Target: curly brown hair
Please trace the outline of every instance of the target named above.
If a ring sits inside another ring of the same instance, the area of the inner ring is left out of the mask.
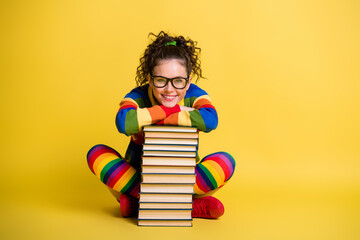
[[[148,37],[152,36],[156,38],[152,43],[148,45],[143,55],[140,59],[140,64],[137,68],[136,76],[135,79],[138,86],[144,86],[147,82],[147,76],[152,73],[154,67],[159,64],[160,60],[171,59],[178,59],[182,61],[184,66],[186,67],[188,76],[192,74],[196,76],[196,83],[200,78],[204,78],[202,74],[200,58],[201,49],[198,47],[196,47],[197,43],[189,38],[186,39],[182,36],[171,36],[162,31],[156,36],[153,32],[149,33]],[[166,44],[173,42],[174,40],[177,44]]]

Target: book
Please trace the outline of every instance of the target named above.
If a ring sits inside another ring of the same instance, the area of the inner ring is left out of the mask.
[[[162,166],[164,165],[159,166],[143,165],[142,168],[142,173],[169,173],[188,174],[194,174],[195,172],[195,168],[192,166]]]
[[[138,221],[138,226],[192,226],[192,215],[191,217],[194,190],[193,190],[196,178],[195,173],[195,169],[197,157],[199,132],[195,127],[173,126],[153,125],[143,127],[144,135],[144,140],[142,156],[141,178],[139,204]]]
[[[159,151],[147,150],[143,150],[143,156],[158,156],[175,157],[196,157],[197,153],[198,152],[193,152],[175,151]]]
[[[192,202],[186,203],[176,202],[172,202],[168,203],[164,202],[160,203],[156,202],[139,202],[139,208],[142,209],[157,209],[161,208],[170,209],[188,209],[192,208]]]
[[[147,138],[180,138],[193,139],[197,139],[199,135],[199,133],[197,132],[144,132],[144,137]]]
[[[192,194],[184,194],[160,193],[142,193],[141,191],[140,195],[139,202],[155,202],[159,203],[178,202],[185,202],[192,203]]]
[[[184,220],[152,220],[148,219],[144,220],[142,219],[138,219],[138,226],[149,226],[168,227],[191,227],[192,225],[192,219]]]
[[[145,183],[190,183],[195,184],[195,174],[173,174],[161,173],[157,174],[149,173],[142,173],[142,182]]]
[[[198,138],[194,139],[172,138],[145,138],[144,140],[144,144],[166,144],[183,145],[192,145],[197,146],[198,144]]]
[[[140,191],[144,193],[155,193],[153,192],[160,193],[184,193],[193,194],[194,192],[193,188],[193,184],[172,184],[166,183],[162,184],[156,183],[141,183],[140,186]]]
[[[197,146],[193,145],[185,145],[167,144],[169,145],[163,144],[143,144],[143,150],[148,150],[167,151],[186,151],[193,152],[197,151]]]
[[[196,158],[194,157],[185,157],[187,158],[181,157],[169,157],[161,156],[163,157],[149,156],[143,156],[142,159],[142,164],[143,166],[147,165],[160,166],[196,166]]]
[[[163,125],[148,125],[143,127],[143,131],[146,132],[152,131],[153,132],[198,132],[197,128],[188,126],[173,126],[167,125],[169,126]]]
[[[186,220],[191,219],[191,213],[192,209],[139,209],[138,216],[139,219],[161,219],[165,220],[174,219],[178,219],[176,220],[182,219]]]

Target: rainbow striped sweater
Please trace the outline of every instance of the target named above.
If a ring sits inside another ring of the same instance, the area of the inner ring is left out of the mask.
[[[143,126],[156,124],[169,125],[190,126],[198,128],[199,131],[209,132],[215,129],[218,123],[218,117],[215,108],[212,104],[210,98],[206,92],[194,84],[191,84],[184,98],[179,103],[179,104],[171,108],[167,108],[161,105],[158,105],[152,93],[151,88],[147,85],[133,89],[120,103],[120,108],[116,116],[116,125],[120,133],[130,136],[131,134],[131,140],[128,148],[125,157],[136,169],[140,169],[141,156],[143,140],[143,134],[142,130]],[[180,105],[194,108],[194,111],[181,110]]]

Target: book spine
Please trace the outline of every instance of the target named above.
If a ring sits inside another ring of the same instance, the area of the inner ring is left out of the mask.
[[[140,194],[139,205],[140,203],[138,222],[139,226],[192,226],[192,219],[191,215],[192,207],[192,197],[194,193],[193,188],[196,179],[195,172],[196,159],[198,153],[199,133],[197,129],[192,127],[161,126],[158,125],[154,126],[144,126],[144,140],[142,169],[146,169],[146,172],[141,173],[142,179],[139,196]],[[149,167],[143,168],[143,166],[155,166],[159,168],[154,168]],[[148,183],[149,188],[143,189]],[[147,141],[148,139],[154,142]],[[191,161],[194,161],[192,165]]]

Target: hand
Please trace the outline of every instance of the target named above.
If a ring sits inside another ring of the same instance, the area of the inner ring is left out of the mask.
[[[180,105],[180,109],[183,110],[191,111],[196,110],[194,108],[183,106]]]

